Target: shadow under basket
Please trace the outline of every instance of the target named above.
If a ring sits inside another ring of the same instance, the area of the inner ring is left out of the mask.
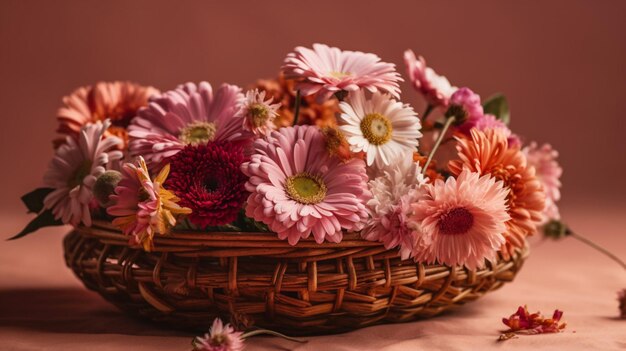
[[[311,239],[302,240],[294,247],[271,233],[221,233],[175,232],[168,236],[155,237],[154,252],[145,252],[142,248],[128,245],[128,238],[108,223],[96,221],[91,228],[79,227],[64,238],[65,262],[88,288],[97,292],[119,308],[131,314],[176,328],[206,331],[214,318],[219,317],[241,328],[256,326],[286,333],[293,336],[337,333],[378,324],[404,322],[431,317],[456,306],[474,300],[514,279],[528,253],[528,246],[514,254],[509,261],[501,260],[474,272],[460,267],[452,268],[438,264],[428,265],[400,259],[396,250],[386,250],[380,243],[365,241],[356,234],[346,234],[342,242],[317,244]]]

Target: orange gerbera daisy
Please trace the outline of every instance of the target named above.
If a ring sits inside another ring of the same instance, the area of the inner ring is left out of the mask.
[[[510,189],[507,199],[508,212],[511,218],[506,224],[506,231],[504,235],[506,239],[506,244],[502,246],[501,251],[506,259],[511,256],[512,250],[523,246],[525,237],[536,233],[538,225],[542,222],[546,196],[540,181],[535,175],[534,167],[527,165],[526,158],[517,145],[509,148],[506,135],[500,129],[489,129],[482,132],[472,128],[470,138],[456,136],[459,159],[450,161],[448,166],[451,172],[457,177],[465,167],[482,175],[489,174],[502,181]]]
[[[278,128],[290,126],[293,124],[296,93],[294,80],[286,80],[282,74],[276,79],[270,79],[258,80],[253,87],[267,92],[267,96],[273,98],[273,103],[280,103],[280,107],[277,111],[278,115],[273,121]],[[337,125],[335,114],[339,111],[337,99],[330,99],[321,104],[317,103],[315,97],[311,96],[302,97],[299,115],[299,125],[316,125],[320,127],[335,126]]]
[[[114,135],[123,140],[122,148],[126,150],[128,139],[126,129],[139,108],[146,106],[150,96],[160,93],[157,89],[149,86],[143,86],[130,82],[114,81],[116,82],[99,82],[92,86],[85,86],[77,89],[69,95],[63,98],[63,106],[57,111],[57,118],[59,122],[58,133],[73,136],[77,136],[82,126],[86,124],[108,119],[112,122],[104,137]]]

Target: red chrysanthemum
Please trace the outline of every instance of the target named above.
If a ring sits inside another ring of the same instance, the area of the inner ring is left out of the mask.
[[[241,164],[247,160],[242,147],[231,143],[217,142],[211,142],[194,146],[188,145],[169,160],[171,167],[171,172],[166,184],[166,188],[174,192],[181,200],[179,205],[192,209],[192,213],[188,217],[191,222],[200,227],[223,225],[233,222],[236,218],[248,194],[245,189],[244,185],[247,179],[240,169]]]

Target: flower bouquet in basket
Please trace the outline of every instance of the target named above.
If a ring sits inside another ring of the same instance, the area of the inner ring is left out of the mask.
[[[427,105],[422,115],[400,100],[401,74],[374,54],[351,51],[316,44],[311,48],[298,47],[287,56],[278,79],[257,81],[247,92],[231,84],[187,83],[165,92],[128,82],[99,83],[83,87],[64,98],[58,113],[60,139],[54,142],[55,154],[44,176],[43,187],[23,196],[24,204],[37,216],[16,238],[45,226],[69,224],[75,228],[64,240],[66,263],[86,285],[126,311],[157,321],[185,327],[203,327],[219,315],[240,328],[260,326],[297,334],[338,332],[379,323],[402,322],[433,315],[476,298],[514,278],[528,252],[526,239],[549,220],[557,218],[561,170],[549,145],[525,144],[508,128],[509,112],[505,97],[498,95],[484,101],[469,88],[456,88],[410,51],[404,53],[408,79]]]

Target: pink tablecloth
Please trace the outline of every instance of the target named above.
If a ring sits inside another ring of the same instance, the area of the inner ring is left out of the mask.
[[[438,318],[406,324],[373,327],[345,334],[310,338],[308,343],[301,345],[274,338],[256,338],[247,342],[247,351],[276,349],[319,350],[481,350],[496,349],[519,350],[541,349],[562,350],[626,350],[626,320],[617,319],[616,291],[626,287],[626,273],[610,260],[570,238],[559,243],[535,241],[531,256],[515,282],[477,301]],[[45,230],[18,242],[0,242],[0,350],[189,350],[192,335],[161,329],[125,316],[94,293],[84,289],[66,268],[62,259],[61,240],[66,228]],[[564,209],[564,215],[578,231],[611,248],[621,257],[626,257],[626,211],[622,208],[579,208]],[[521,304],[528,304],[530,309],[550,313],[555,307],[564,310],[568,328],[561,334],[524,336],[501,343],[495,342],[503,326],[500,320],[514,311]],[[2,237],[15,233],[27,218],[23,215],[0,215]]]

